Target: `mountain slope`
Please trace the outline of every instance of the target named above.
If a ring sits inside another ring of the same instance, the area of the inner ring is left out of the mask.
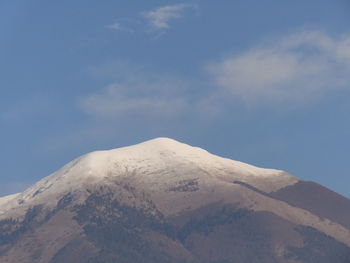
[[[258,168],[250,165],[213,155],[202,149],[194,147],[166,138],[159,138],[133,146],[107,151],[92,152],[73,161],[20,194],[0,199],[0,262],[40,262],[44,263],[69,262],[85,263],[112,262],[279,262],[283,263],[302,262],[331,262],[348,263],[350,258],[350,228],[346,222],[348,214],[337,210],[337,203],[342,210],[350,205],[350,201],[343,197],[329,194],[329,190],[316,184],[311,187],[325,200],[330,200],[330,206],[320,209],[316,198],[312,198],[301,186],[307,183],[283,171]],[[302,202],[301,196],[305,196],[309,201]]]
[[[322,218],[327,218],[333,221],[342,225],[347,228],[350,228],[350,203],[348,199],[316,183],[312,182],[301,181],[293,185],[288,186],[270,194],[271,197],[280,200],[284,201],[293,206],[299,207],[309,211],[318,216]]]

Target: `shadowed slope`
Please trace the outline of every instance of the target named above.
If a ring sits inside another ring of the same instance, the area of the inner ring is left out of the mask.
[[[300,181],[295,184],[281,189],[275,192],[270,193],[269,196],[284,201],[293,206],[299,207],[309,211],[317,215],[322,218],[327,218],[344,226],[350,229],[350,200],[332,191],[325,187],[313,182]]]

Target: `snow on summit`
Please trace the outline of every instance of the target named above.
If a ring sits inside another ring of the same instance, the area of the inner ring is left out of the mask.
[[[198,191],[211,188],[218,184],[232,184],[236,181],[244,182],[267,192],[274,191],[280,188],[298,182],[297,178],[279,170],[258,168],[254,166],[214,155],[200,148],[191,146],[168,138],[157,138],[136,145],[110,150],[89,153],[78,158],[69,163],[56,172],[38,182],[24,192],[9,198],[0,198],[0,217],[10,210],[17,210],[39,204],[55,205],[60,198],[68,193],[75,195],[78,199],[83,197],[89,187],[102,184],[110,184],[119,180],[127,180],[132,181],[132,186],[152,195],[163,196],[168,194],[170,189],[175,189],[180,182],[193,181],[198,185]]]

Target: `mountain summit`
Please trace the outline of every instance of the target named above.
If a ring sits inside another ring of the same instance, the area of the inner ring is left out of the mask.
[[[158,138],[132,146],[111,150],[93,152],[80,157],[67,164],[58,171],[40,181],[22,193],[0,198],[0,262],[39,262],[46,263],[73,262],[77,263],[138,262],[209,262],[222,263],[227,262],[272,263],[318,262],[350,263],[350,200],[343,197],[313,182],[306,182],[283,171],[271,169],[265,169],[214,155],[200,148],[187,145],[168,138]]]
[[[59,198],[68,193],[73,193],[76,197],[86,193],[86,189],[102,184],[111,185],[116,180],[132,180],[136,188],[168,196],[166,189],[176,186],[180,180],[195,180],[197,185],[201,184],[205,189],[214,184],[228,184],[231,188],[234,181],[242,181],[266,191],[276,190],[282,187],[295,183],[298,179],[279,170],[265,169],[259,168],[240,162],[215,156],[200,148],[187,145],[168,138],[158,138],[132,146],[105,151],[98,151],[87,154],[72,161],[55,173],[43,179],[19,195],[14,195],[0,200],[3,204],[0,210],[0,217],[9,213],[20,213],[24,211],[23,207],[27,208],[38,204],[55,205]]]

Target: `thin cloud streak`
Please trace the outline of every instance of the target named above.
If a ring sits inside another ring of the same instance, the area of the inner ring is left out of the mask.
[[[123,27],[118,23],[113,23],[115,24],[106,25],[105,28],[116,30],[123,30]]]
[[[164,120],[179,120],[183,118],[196,118],[204,119],[215,116],[220,106],[220,102],[218,96],[213,96],[211,89],[207,88],[205,82],[184,78],[165,73],[161,74],[147,71],[142,67],[133,65],[126,62],[117,62],[99,67],[89,67],[88,71],[93,77],[112,78],[116,78],[110,84],[82,97],[78,101],[78,107],[84,113],[94,119],[105,120],[146,120],[155,123]],[[203,92],[197,92],[199,87]],[[210,94],[207,93],[209,89]]]
[[[132,32],[132,30],[131,29],[121,25],[120,23],[116,23],[112,24],[103,26],[107,29],[118,31],[125,31]]]
[[[83,111],[89,115],[98,118],[113,118],[111,119],[124,118],[161,119],[175,118],[183,114],[189,106],[187,101],[182,97],[170,97],[154,95],[137,96],[128,94],[128,88],[113,83],[99,93],[91,94],[80,101],[80,106]]]
[[[183,17],[183,13],[185,9],[192,7],[192,5],[182,3],[184,4],[180,4],[164,6],[148,12],[144,12],[143,15],[146,19],[148,19],[151,26],[155,29],[161,30],[164,29],[168,29],[170,26],[170,21],[172,20],[179,19]]]

